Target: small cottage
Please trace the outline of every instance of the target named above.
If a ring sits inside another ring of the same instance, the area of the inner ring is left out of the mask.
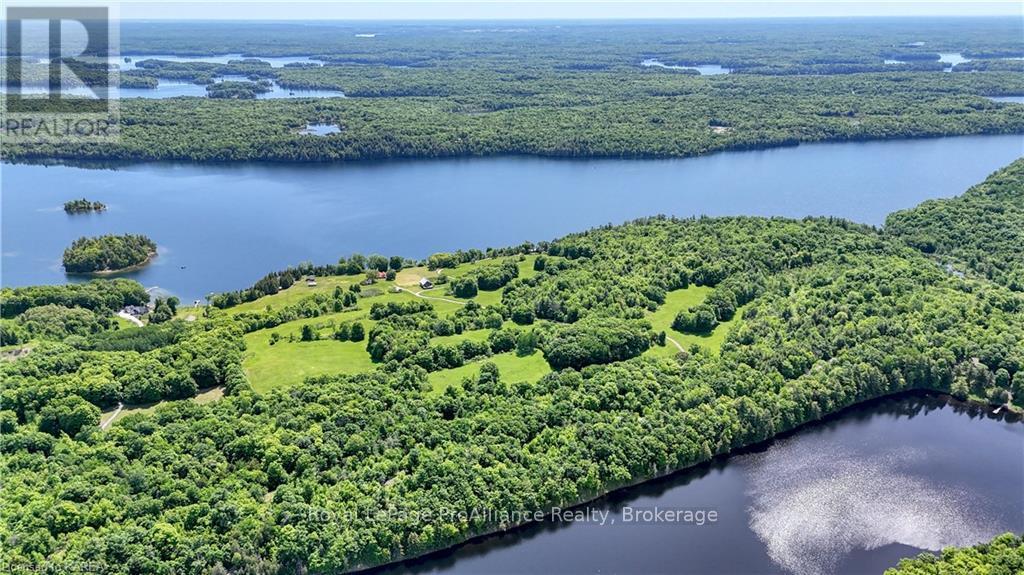
[[[317,285],[316,279],[314,275],[310,275],[306,277],[306,285],[310,287],[313,287]]]
[[[419,284],[422,289],[431,289],[433,286],[432,282],[428,279],[426,278],[422,278],[419,280]]]

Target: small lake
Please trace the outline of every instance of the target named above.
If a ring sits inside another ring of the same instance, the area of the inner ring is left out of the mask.
[[[340,127],[335,124],[307,124],[306,128],[299,132],[304,135],[322,136],[326,136],[331,134],[340,133]]]
[[[590,514],[581,521],[544,522],[474,542],[444,553],[376,572],[380,574],[453,574],[602,573],[856,575],[882,572],[904,557],[949,546],[966,546],[986,541],[1005,531],[1024,531],[1024,424],[1000,419],[978,408],[918,395],[873,402],[754,450],[610,495],[582,508]],[[717,511],[716,522],[635,521],[637,516],[655,509]]]
[[[963,63],[972,61],[971,59],[963,57],[961,53],[939,53],[940,57],[938,61],[949,65],[944,71],[951,72],[954,66]]]
[[[644,67],[654,67],[675,70],[697,70],[700,75],[711,75],[728,74],[732,70],[716,64],[706,64],[690,66],[674,65],[666,64],[656,59],[645,59],[639,64]]]
[[[1024,104],[1024,96],[1000,96],[996,97],[987,98],[995,102],[1010,103],[1017,103]]]
[[[77,237],[117,233],[143,233],[159,244],[160,254],[147,268],[128,274],[148,287],[159,286],[190,302],[209,293],[247,287],[266,273],[308,260],[324,264],[356,252],[423,258],[435,252],[545,240],[592,227],[661,213],[685,217],[703,214],[781,216],[833,215],[880,226],[889,212],[914,206],[925,199],[954,196],[1024,154],[1022,136],[1008,135],[872,142],[827,143],[756,151],[725,152],[696,158],[660,160],[576,160],[527,157],[502,157],[305,165],[146,163],[107,169],[15,164],[3,166],[2,285],[7,286],[69,282],[60,265],[63,250]],[[105,203],[109,209],[101,214],[67,215],[60,208],[65,201],[83,197]]]

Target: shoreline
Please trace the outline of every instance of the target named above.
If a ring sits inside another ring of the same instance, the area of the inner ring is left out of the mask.
[[[930,398],[940,400],[943,405],[962,406],[966,408],[983,410],[986,415],[1002,420],[1009,419],[1019,424],[1024,414],[1019,408],[1007,409],[997,413],[997,407],[973,398],[959,400],[944,391],[924,388],[916,388],[896,392],[861,401],[841,408],[816,419],[805,422],[790,429],[781,431],[766,439],[736,448],[725,453],[715,454],[709,459],[640,478],[612,487],[591,496],[586,496],[577,502],[558,507],[563,511],[575,510],[641,485],[667,479],[675,475],[688,472],[733,457],[766,449],[776,442],[792,436],[808,428],[834,421],[854,411],[893,400],[916,398]],[[551,521],[552,513],[546,512],[542,521],[525,521],[503,528],[496,528],[471,535],[461,541],[438,549],[404,557],[372,566],[359,566],[342,572],[349,574],[372,575],[386,569],[401,567],[411,567],[414,562],[450,555],[462,547],[531,526],[545,524]]]
[[[92,271],[74,272],[65,270],[64,275],[88,277],[97,277],[99,278],[140,270],[148,266],[158,256],[158,252],[154,250],[148,254],[145,260],[137,264],[112,270],[108,269]]]
[[[406,162],[430,162],[440,160],[460,160],[518,158],[544,159],[556,161],[667,161],[708,157],[726,153],[761,152],[812,145],[862,144],[947,139],[945,138],[1024,136],[1024,128],[1013,127],[1004,130],[983,130],[965,133],[950,132],[871,136],[867,135],[844,137],[808,139],[795,137],[773,142],[760,142],[712,147],[675,154],[643,152],[575,155],[562,153],[546,153],[542,151],[499,151],[491,153],[458,152],[429,155],[410,155],[372,156],[352,158],[312,158],[294,159],[282,157],[268,157],[229,159],[174,157],[124,156],[98,156],[86,157],[57,154],[19,154],[0,148],[0,164],[72,167],[86,169],[115,169],[148,164],[236,167],[251,166],[327,166],[370,165]]]

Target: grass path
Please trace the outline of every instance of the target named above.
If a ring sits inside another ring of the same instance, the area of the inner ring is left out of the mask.
[[[666,340],[672,343],[680,352],[685,351],[682,345],[677,341],[671,337],[666,335]]]
[[[101,417],[100,429],[105,429],[115,420],[122,411],[124,407],[124,403],[118,402],[117,408],[103,421]]]

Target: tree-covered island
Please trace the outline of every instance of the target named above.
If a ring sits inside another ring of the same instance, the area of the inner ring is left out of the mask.
[[[157,253],[157,244],[144,235],[133,234],[107,235],[96,237],[82,237],[76,240],[63,252],[63,265],[67,273],[112,273],[143,265],[149,262]]]

